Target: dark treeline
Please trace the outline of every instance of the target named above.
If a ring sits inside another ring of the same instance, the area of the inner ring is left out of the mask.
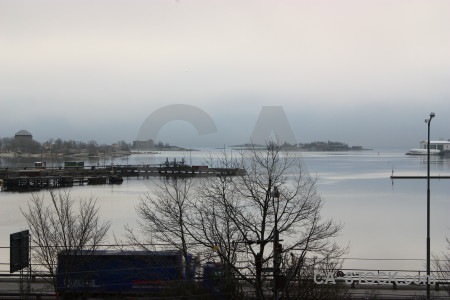
[[[42,146],[40,143],[34,140],[25,140],[12,138],[6,137],[8,138],[1,138],[0,141],[0,148],[1,152],[17,152],[36,153],[40,153]]]
[[[330,141],[324,142],[320,141],[316,141],[316,142],[301,144],[298,146],[302,149],[313,151],[342,151],[349,150],[350,148],[348,144],[340,142]]]
[[[60,138],[53,139],[52,138],[41,144],[40,142],[33,140],[26,140],[11,138],[0,138],[0,148],[1,152],[5,152],[28,153],[32,154],[45,153],[50,153],[68,155],[80,153],[86,153],[89,155],[98,155],[102,153],[106,153],[122,151],[129,151],[132,146],[123,140],[111,145],[99,144],[95,141],[91,140],[92,141],[85,142],[70,140],[64,140]]]

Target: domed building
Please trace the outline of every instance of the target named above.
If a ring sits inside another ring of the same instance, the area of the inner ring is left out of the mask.
[[[20,130],[15,134],[14,139],[16,141],[32,141],[33,138],[31,133],[29,131],[25,130]]]
[[[26,130],[20,130],[15,134],[12,145],[14,150],[14,151],[18,152],[29,153],[38,153],[41,151],[41,147],[39,143],[33,140],[33,137],[31,133]]]

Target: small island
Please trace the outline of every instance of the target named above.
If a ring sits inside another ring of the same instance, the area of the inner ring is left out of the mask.
[[[285,143],[281,145],[281,149],[287,151],[351,151],[370,150],[364,148],[361,146],[350,146],[345,143],[334,141],[328,141],[327,142],[321,141],[317,141],[309,143],[290,144],[285,142]],[[231,146],[232,148],[249,149],[265,148],[265,145],[246,143],[247,144],[235,145]]]

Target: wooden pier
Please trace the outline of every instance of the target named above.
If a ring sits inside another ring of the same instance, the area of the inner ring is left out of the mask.
[[[119,176],[113,176],[105,177],[107,176],[89,177],[76,177],[76,178],[68,176],[60,177],[62,176],[46,176],[44,177],[21,177],[9,178],[3,179],[3,183],[2,190],[5,191],[19,191],[19,192],[36,191],[43,189],[47,189],[67,187],[71,187],[75,185],[97,185],[110,183],[111,184],[120,184],[123,182],[123,178]]]
[[[123,177],[139,177],[148,178],[152,176],[186,177],[197,176],[203,177],[208,176],[236,176],[245,174],[244,170],[236,168],[210,168],[207,166],[190,166],[183,163],[166,163],[158,165],[128,165],[94,166],[63,168],[63,167],[39,169],[33,167],[13,168],[4,168],[0,169],[0,179],[3,182],[2,191],[34,191],[42,189],[46,189],[64,187],[72,187],[73,185],[117,184],[123,183]]]
[[[43,177],[23,177],[7,178],[3,179],[3,191],[36,191],[42,189],[54,188],[61,187],[69,187],[73,186],[74,180],[72,177],[58,177],[47,176]]]
[[[429,177],[425,176],[414,176],[401,175],[395,176],[393,175],[389,177],[392,179],[426,179]],[[434,176],[435,175],[431,176],[430,175],[430,179],[450,179],[450,176],[448,175],[440,175]]]

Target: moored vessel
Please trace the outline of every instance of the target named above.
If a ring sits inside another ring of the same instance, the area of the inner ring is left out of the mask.
[[[430,141],[430,155],[448,155],[450,152],[450,140],[445,141],[441,140],[443,141]],[[406,154],[409,155],[427,155],[428,153],[428,148],[427,150],[428,142],[426,141],[422,141],[421,143],[420,141],[421,148],[410,149]]]

